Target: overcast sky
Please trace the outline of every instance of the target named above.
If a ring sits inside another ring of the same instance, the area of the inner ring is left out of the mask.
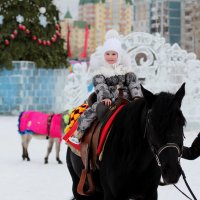
[[[79,0],[53,0],[55,4],[60,11],[60,15],[61,19],[63,18],[67,10],[68,8],[73,18],[77,19],[78,13],[78,4]]]

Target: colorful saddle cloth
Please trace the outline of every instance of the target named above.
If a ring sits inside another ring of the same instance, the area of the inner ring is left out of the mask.
[[[88,104],[85,103],[81,105],[74,109],[70,110],[69,111],[67,115],[63,116],[65,123],[68,124],[65,129],[64,132],[66,134],[68,133],[75,123],[81,114],[88,108]]]
[[[101,156],[99,155],[102,154],[103,148],[110,129],[113,121],[115,118],[118,112],[122,109],[124,105],[122,105],[118,107],[106,123],[102,129],[100,138],[97,151],[97,156]],[[71,128],[65,135],[63,138],[68,145],[69,145],[73,152],[77,154],[78,155],[80,155],[80,143],[73,142],[71,139],[71,138],[73,135],[77,130],[78,126],[78,122],[76,120],[75,122]]]
[[[62,137],[61,123],[62,115],[60,114],[48,114],[36,111],[25,111],[20,114],[19,119],[18,129],[20,134],[26,134],[28,133],[41,135],[48,136],[52,138],[59,138],[59,139],[61,143]],[[51,116],[50,124],[48,124],[48,121]]]
[[[78,154],[77,151],[79,152],[80,150],[80,145],[70,140],[73,135],[77,129],[78,128],[78,124],[77,120],[82,113],[88,108],[88,104],[86,103],[85,103],[72,110],[66,115],[63,117],[66,124],[68,124],[65,129],[64,131],[64,135],[65,134],[63,138],[65,141],[72,149],[76,154]]]

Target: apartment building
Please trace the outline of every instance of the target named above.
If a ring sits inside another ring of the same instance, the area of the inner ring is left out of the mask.
[[[82,53],[84,48],[85,38],[86,26],[88,26],[90,33],[91,26],[85,21],[77,20],[73,20],[69,11],[68,10],[63,20],[60,21],[61,29],[61,34],[62,38],[66,41],[64,45],[64,48],[67,49],[67,43],[68,31],[70,31],[70,35],[69,39],[70,45],[70,49],[72,54],[72,58],[77,59],[79,58],[81,53]],[[91,48],[93,45],[92,40],[90,39],[88,39],[88,44],[87,53],[90,54],[94,50]]]
[[[189,0],[184,0],[184,4],[182,6],[182,11],[183,9],[182,16],[182,27],[181,31],[182,33],[181,42],[181,46],[185,49],[190,52],[195,52],[197,55],[199,59],[200,57],[200,0],[193,0],[187,1]]]
[[[166,38],[166,41],[172,44],[175,43],[181,44],[181,0],[152,0],[151,5],[151,20],[150,24],[151,24],[150,32],[153,33],[159,32],[162,36]]]
[[[102,44],[104,40],[104,38],[106,31],[113,28],[119,31],[121,34],[126,35],[132,31],[132,19],[133,17],[132,0],[80,0],[79,5],[79,20],[83,21],[87,21],[91,26],[90,35],[90,39],[92,40],[93,50],[95,51],[96,47]]]
[[[133,3],[133,30],[137,32],[150,32],[150,24],[151,4],[151,0],[135,0]]]

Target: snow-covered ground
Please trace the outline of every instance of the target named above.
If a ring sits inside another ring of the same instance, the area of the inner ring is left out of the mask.
[[[43,164],[44,157],[46,152],[47,144],[47,140],[39,140],[33,139],[30,144],[29,153],[31,161],[30,162],[22,161],[21,155],[22,153],[20,137],[17,131],[17,117],[5,116],[0,116],[0,193],[0,200],[68,200],[72,197],[71,188],[71,179],[68,172],[65,160],[67,146],[63,142],[61,148],[61,159],[64,164],[62,165],[57,164],[55,157],[55,148],[51,155],[50,153],[49,164]],[[181,162],[190,186],[198,199],[200,199],[200,158],[193,161],[182,160]],[[174,186],[166,186],[164,187],[159,187],[158,196],[159,194],[159,200],[187,200]],[[196,136],[198,132],[186,132],[185,135],[186,136],[185,145],[190,145],[193,140]],[[189,193],[181,177],[178,185],[184,192]]]

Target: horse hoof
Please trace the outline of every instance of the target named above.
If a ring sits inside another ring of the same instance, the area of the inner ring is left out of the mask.
[[[59,164],[63,164],[61,160],[58,158],[56,158],[56,159],[58,163]]]
[[[44,160],[44,164],[48,164],[48,159],[46,157]]]

